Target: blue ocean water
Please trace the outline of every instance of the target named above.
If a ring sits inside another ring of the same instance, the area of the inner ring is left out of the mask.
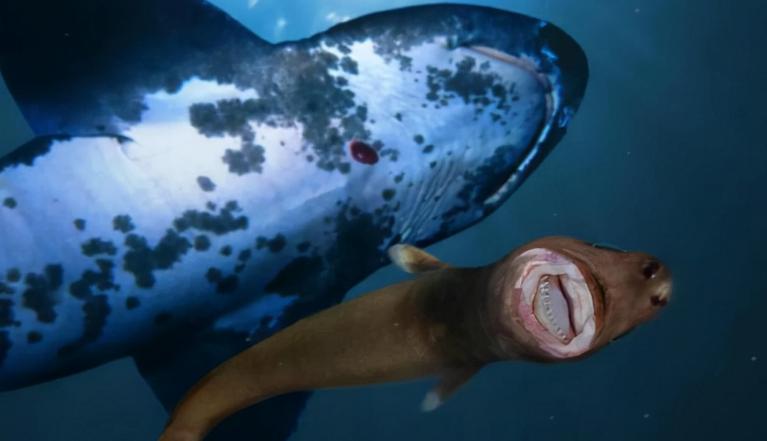
[[[503,207],[480,224],[429,249],[444,260],[463,266],[491,262],[521,243],[542,235],[561,234],[648,251],[661,257],[675,272],[675,297],[659,318],[587,360],[561,365],[506,363],[490,366],[457,393],[444,408],[432,414],[419,413],[418,404],[432,383],[428,380],[391,385],[316,392],[291,440],[378,440],[403,439],[481,440],[500,439],[531,440],[766,439],[762,401],[767,391],[767,347],[761,334],[767,300],[763,285],[766,240],[764,235],[767,170],[767,146],[764,141],[767,62],[763,61],[767,4],[757,1],[699,0],[509,0],[466,3],[494,6],[539,17],[562,27],[581,44],[589,58],[591,75],[585,99],[566,136],[539,169]],[[119,361],[86,373],[47,384],[0,395],[0,440],[149,440],[159,432],[166,418],[163,410],[128,361]],[[273,41],[300,38],[322,30],[337,21],[378,10],[419,3],[407,1],[220,0],[216,3],[263,37]],[[26,135],[6,93],[1,97],[0,140],[4,146],[15,144]],[[405,278],[395,270],[386,267],[355,288],[350,296]]]

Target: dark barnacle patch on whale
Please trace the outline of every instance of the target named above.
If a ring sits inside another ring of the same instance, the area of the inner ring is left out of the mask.
[[[220,100],[215,103],[195,103],[190,108],[190,122],[204,136],[240,136],[242,145],[239,150],[229,149],[223,158],[233,173],[242,174],[260,170],[264,160],[262,148],[255,144],[251,122],[275,127],[296,127],[299,123],[303,129],[304,148],[306,158],[322,170],[348,173],[351,169],[344,150],[345,143],[352,139],[369,139],[370,133],[365,127],[367,110],[363,103],[355,103],[354,94],[348,87],[348,82],[333,74],[335,70],[353,74],[359,69],[352,58],[341,59],[332,53],[309,46],[295,45],[289,50],[277,50],[271,56],[270,63],[256,74],[262,81],[248,82],[258,90],[259,98],[243,100],[235,99]]]
[[[399,159],[399,150],[392,148],[383,148],[383,143],[377,142],[373,145],[380,149],[380,157],[388,157],[390,161],[395,162]]]
[[[221,270],[217,268],[212,267],[207,270],[206,275],[206,279],[211,283],[216,283],[220,281],[223,277],[223,274]]]
[[[97,259],[95,262],[98,268],[98,272],[90,269],[84,271],[78,280],[70,284],[69,289],[70,294],[77,299],[84,300],[94,296],[94,288],[100,292],[111,290],[118,291],[120,286],[114,283],[114,265],[113,261],[106,259]]]
[[[12,343],[10,339],[7,331],[0,331],[0,366],[2,366],[12,345]]]
[[[217,214],[205,211],[187,210],[184,214],[173,221],[173,229],[168,229],[165,234],[155,246],[151,246],[145,237],[134,234],[128,235],[125,239],[125,244],[129,250],[123,257],[123,268],[134,275],[137,287],[146,288],[152,288],[156,282],[154,272],[160,270],[166,270],[172,268],[192,247],[198,251],[206,251],[211,248],[212,243],[208,236],[201,234],[194,237],[193,242],[180,234],[190,230],[196,230],[210,232],[221,235],[248,228],[248,217],[236,215],[242,210],[236,201],[229,201],[221,208]],[[236,283],[231,278],[222,281],[220,289],[226,292],[233,291],[232,285],[236,288]],[[220,249],[223,255],[232,255],[232,250],[231,246]]]
[[[397,192],[393,189],[384,189],[382,192],[382,197],[385,201],[389,201],[393,199]]]
[[[81,245],[82,253],[86,256],[91,257],[104,254],[112,256],[117,253],[117,249],[115,245],[110,241],[105,241],[101,239],[97,238],[92,238],[86,242]]]
[[[211,192],[215,190],[216,186],[215,184],[209,177],[205,176],[200,176],[198,177],[197,178],[197,182],[201,190],[205,192]]]
[[[357,106],[356,111],[355,109],[356,114],[363,122],[367,120],[368,110],[367,106],[365,105],[359,105],[361,106]]]
[[[35,344],[41,342],[43,338],[43,335],[38,331],[31,331],[27,333],[27,342],[30,344]]]
[[[219,251],[222,256],[227,256],[225,257],[231,256],[231,255],[233,251],[231,245],[224,245]]]
[[[3,206],[9,209],[14,209],[16,208],[18,204],[16,200],[12,197],[8,197],[3,200]]]
[[[114,230],[127,234],[135,229],[135,225],[134,225],[130,216],[128,215],[117,215],[113,220],[113,226]]]
[[[209,250],[211,246],[211,242],[209,238],[205,235],[197,235],[194,240],[194,247],[196,251],[205,251]]]
[[[142,288],[152,288],[155,283],[154,271],[170,269],[175,263],[179,262],[182,256],[187,253],[191,245],[188,239],[181,236],[174,230],[168,229],[165,234],[153,248],[149,245],[146,238],[133,233],[126,237],[125,244],[130,250],[123,257],[124,261],[123,268],[134,275],[136,285]]]
[[[412,66],[413,58],[408,56],[403,55],[399,55],[396,57],[399,62],[400,66],[399,66],[401,71],[412,72]]]
[[[233,293],[238,287],[239,283],[239,279],[234,273],[225,277],[221,269],[210,267],[206,273],[206,278],[208,282],[217,286],[216,291],[221,294]]]
[[[190,122],[200,133],[209,137],[229,135],[230,136],[241,136],[251,131],[248,122],[252,120],[274,124],[276,120],[271,116],[278,111],[273,101],[262,99],[249,99],[243,100],[234,98],[220,100],[215,103],[197,103],[192,105],[189,110],[190,114]]]
[[[270,125],[277,125],[273,116],[276,110],[270,100],[254,99],[241,100],[236,98],[220,100],[215,103],[201,103],[193,104],[190,108],[190,123],[202,134],[209,137],[225,136],[239,136],[241,140],[240,150],[227,149],[222,159],[229,167],[229,171],[238,175],[244,175],[251,172],[262,173],[265,158],[265,147],[255,144],[255,136],[248,122],[252,120],[263,122]],[[198,183],[204,191],[212,191],[215,187],[208,178],[200,177]],[[206,182],[200,180],[204,178]]]
[[[20,281],[21,279],[21,271],[17,268],[10,268],[6,273],[6,278],[9,283],[16,283]]]
[[[6,273],[5,277],[7,283],[0,281],[0,295],[11,295],[16,293],[16,289],[12,285],[18,283],[21,279],[21,272],[16,268],[10,268]]]
[[[106,295],[97,295],[91,296],[84,302],[82,309],[84,316],[83,332],[79,339],[62,347],[59,351],[59,356],[65,356],[70,355],[90,343],[97,341],[101,337],[108,315],[112,312]]]
[[[339,171],[346,174],[350,169],[344,150],[345,142],[352,139],[369,139],[370,133],[364,128],[364,121],[356,111],[357,104],[354,99],[354,93],[336,80],[331,71],[345,68],[353,71],[352,63],[342,63],[337,56],[326,51],[319,50],[313,51],[303,50],[299,51],[279,51],[275,55],[279,60],[281,66],[303,66],[299,74],[286,72],[279,76],[278,91],[269,93],[269,99],[278,100],[283,119],[290,122],[297,121],[303,126],[303,137],[307,142],[304,148],[311,148],[316,166],[325,171]],[[331,122],[335,119],[340,120],[340,126],[336,126]]]
[[[497,108],[503,110],[510,110],[507,101],[510,91],[500,82],[500,78],[494,74],[479,72],[475,70],[476,62],[473,57],[466,57],[461,61],[457,62],[455,72],[448,69],[441,69],[431,66],[427,66],[427,83],[429,90],[425,98],[430,101],[439,101],[448,100],[456,96],[461,97],[466,104],[474,104],[479,112],[493,103],[490,99],[495,99]]]
[[[286,245],[286,238],[281,234],[277,234],[274,238],[270,239],[261,236],[256,239],[256,249],[261,250],[259,249],[268,248],[271,252],[276,253],[280,252]]]
[[[243,141],[240,150],[227,149],[222,159],[228,166],[229,171],[240,176],[253,172],[260,173],[263,171],[263,165],[265,161],[265,149],[262,145],[257,145],[249,141]]]
[[[112,260],[102,258],[95,260],[98,271],[90,269],[84,271],[78,280],[70,284],[69,291],[73,297],[83,301],[82,307],[83,315],[83,332],[78,339],[60,348],[59,356],[68,356],[90,343],[97,341],[102,334],[107,318],[112,310],[105,291],[118,291],[121,287],[114,282],[114,269],[115,265]]]
[[[238,263],[235,268],[235,273],[239,274],[245,269],[247,262],[251,259],[252,255],[252,251],[249,249],[244,249],[240,251],[237,257]]]
[[[358,68],[358,64],[351,58],[345,55],[341,60],[339,64],[342,70],[347,73],[354,75],[356,75],[359,73]]]
[[[16,324],[13,308],[14,304],[13,300],[9,299],[0,299],[0,327],[7,327],[12,326]]]
[[[73,223],[75,227],[78,231],[84,231],[86,227],[86,221],[83,219],[78,218],[73,221]]]
[[[130,310],[134,310],[140,306],[140,299],[134,296],[129,296],[131,297],[126,298],[125,305],[126,309]]]
[[[63,267],[59,264],[50,264],[45,267],[42,274],[32,273],[28,273],[25,277],[26,289],[23,294],[23,306],[32,310],[36,313],[38,321],[45,323],[53,323],[57,317],[54,307],[60,300],[57,295],[57,291],[61,286],[63,282]]]
[[[239,274],[246,268],[247,262],[251,259],[252,255],[252,251],[249,249],[244,249],[239,252],[237,259],[238,263],[235,268],[235,273]]]
[[[174,220],[174,226],[177,231],[182,232],[192,229],[211,232],[218,235],[226,234],[234,231],[247,229],[248,225],[248,218],[244,216],[235,216],[235,213],[242,210],[235,201],[230,201],[215,215],[205,211],[189,210],[185,211],[182,216]]]

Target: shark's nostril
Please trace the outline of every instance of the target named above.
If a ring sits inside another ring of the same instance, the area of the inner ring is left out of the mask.
[[[647,279],[654,279],[661,267],[659,262],[653,260],[645,264],[642,269],[643,276]]]

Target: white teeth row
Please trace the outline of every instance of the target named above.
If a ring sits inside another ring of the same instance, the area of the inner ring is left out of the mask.
[[[543,299],[543,303],[545,311],[546,316],[549,324],[553,326],[557,335],[563,342],[566,338],[566,333],[559,327],[555,319],[554,320],[553,312],[551,308],[551,300],[549,292],[550,284],[549,277],[543,277],[539,285],[539,292]]]

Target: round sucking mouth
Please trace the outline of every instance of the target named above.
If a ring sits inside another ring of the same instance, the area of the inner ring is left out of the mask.
[[[594,300],[584,277],[577,265],[570,259],[562,255],[546,249],[531,249],[519,256],[527,261],[521,276],[514,287],[521,291],[518,303],[519,315],[526,330],[533,335],[541,348],[553,356],[560,358],[574,357],[588,351],[595,335],[596,327]]]

